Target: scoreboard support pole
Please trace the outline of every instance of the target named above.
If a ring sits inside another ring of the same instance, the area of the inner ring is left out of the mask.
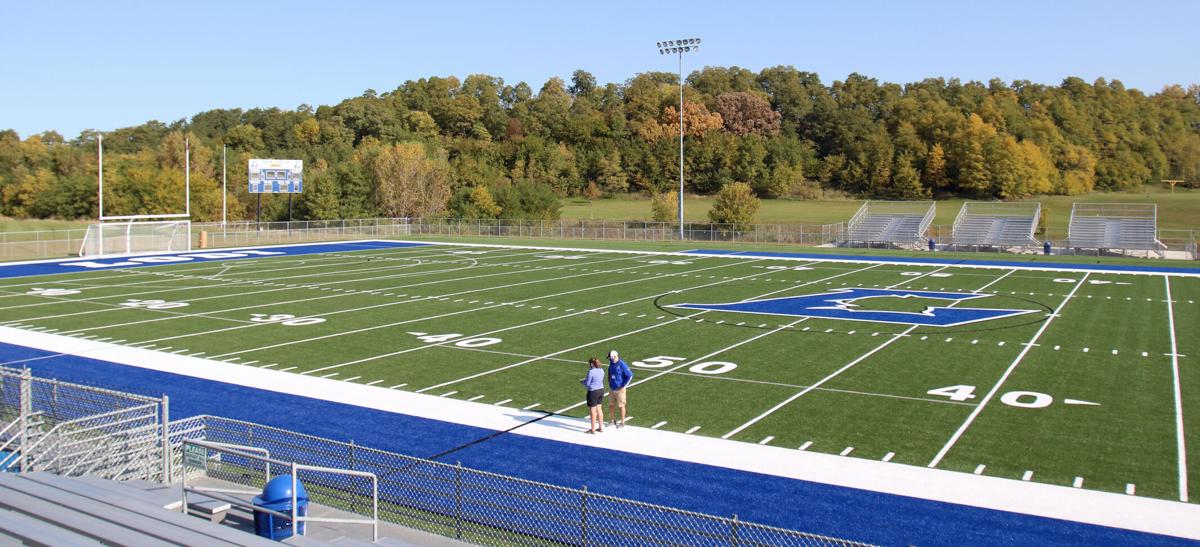
[[[257,196],[256,221],[257,229],[261,231],[261,216],[262,194],[258,192]]]
[[[289,205],[288,203],[288,218],[289,224],[292,220],[292,213],[293,197],[293,193],[289,191],[288,196]],[[290,224],[289,227],[290,230]]]

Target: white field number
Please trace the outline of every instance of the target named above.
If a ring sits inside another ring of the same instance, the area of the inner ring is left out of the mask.
[[[503,339],[491,337],[478,337],[459,339],[464,335],[459,333],[437,334],[430,334],[415,332],[408,333],[414,335],[422,342],[433,344],[438,344],[458,339],[453,345],[458,347],[469,348],[476,348],[488,346],[501,343]]]
[[[322,323],[326,321],[324,318],[312,317],[299,317],[289,314],[266,314],[256,313],[251,315],[250,321],[260,323],[278,323],[285,326],[302,326]]]
[[[1000,396],[1000,401],[1007,405],[1020,408],[1044,408],[1050,406],[1054,400],[1052,396],[1044,393],[1028,391],[1009,391]],[[974,392],[977,387],[969,385],[955,385],[929,390],[926,394],[945,397],[953,401],[961,402],[976,398]]]
[[[186,307],[190,305],[185,302],[169,302],[162,300],[150,299],[152,300],[127,299],[129,300],[118,305],[129,308],[141,308],[159,310]]]
[[[27,295],[40,296],[61,296],[65,295],[78,294],[81,290],[60,288],[33,288],[25,294]]]
[[[721,374],[734,370],[739,365],[729,362],[711,361],[695,364],[688,368],[690,372],[698,374],[714,375]],[[687,357],[665,356],[654,356],[646,359],[632,362],[633,366],[641,368],[648,368],[653,369],[669,367],[680,362],[686,361]]]

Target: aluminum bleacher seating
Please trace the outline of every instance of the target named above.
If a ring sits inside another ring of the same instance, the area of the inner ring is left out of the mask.
[[[1163,250],[1167,247],[1157,239],[1156,204],[1147,204],[1074,203],[1069,226],[1068,247],[1079,249],[1145,250]]]
[[[953,225],[951,245],[958,246],[1017,247],[1035,247],[1041,244],[1034,236],[1041,212],[1039,203],[965,202]]]
[[[868,244],[879,243],[902,245],[923,244],[926,232],[932,222],[936,205],[932,202],[903,202],[867,201],[848,223],[846,240],[850,243],[864,243]]]
[[[51,539],[53,544],[196,545],[273,545],[271,541],[234,529],[166,510],[131,486],[112,481],[86,481],[42,472],[32,473],[0,473],[0,536],[32,543],[42,543],[44,539]]]

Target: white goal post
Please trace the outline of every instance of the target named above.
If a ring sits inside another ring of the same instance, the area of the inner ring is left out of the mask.
[[[187,220],[140,221],[133,219],[123,222],[102,222],[89,225],[79,252],[80,257],[90,257],[121,256],[144,253],[165,252],[185,252],[191,250],[191,223]]]

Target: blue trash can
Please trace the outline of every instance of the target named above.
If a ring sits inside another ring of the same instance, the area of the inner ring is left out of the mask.
[[[292,475],[280,475],[270,480],[265,486],[260,496],[256,496],[251,500],[255,506],[283,513],[291,513],[292,491]],[[254,510],[255,531],[257,535],[274,540],[284,539],[293,536],[293,524],[290,519],[284,518],[265,512]],[[297,516],[306,516],[309,499],[302,484],[298,480],[296,484]],[[300,521],[298,530],[301,535],[305,532],[305,523]]]
[[[21,470],[15,466],[19,457],[19,452],[13,451],[0,451],[0,472],[18,472]]]

